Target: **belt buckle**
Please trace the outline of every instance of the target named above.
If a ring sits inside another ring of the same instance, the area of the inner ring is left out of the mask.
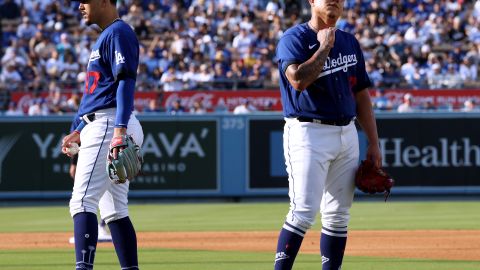
[[[95,120],[95,113],[91,113],[87,114],[84,114],[82,117],[83,121],[84,121],[88,124]]]

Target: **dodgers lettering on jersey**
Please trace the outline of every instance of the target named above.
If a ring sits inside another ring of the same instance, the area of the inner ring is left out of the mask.
[[[366,72],[363,55],[359,44],[353,35],[340,30],[336,30],[334,47],[330,50],[329,55],[324,64],[323,69],[316,81],[302,91],[296,91],[289,82],[285,74],[287,67],[292,64],[300,64],[310,59],[319,47],[316,33],[308,27],[307,22],[288,29],[278,43],[276,53],[280,74],[280,86],[284,117],[297,117],[301,116],[322,119],[338,119],[353,118],[356,114],[356,102],[353,94],[371,86],[370,80]]]
[[[102,31],[92,49],[88,64],[84,90],[82,99],[79,110],[77,115],[79,116],[102,109],[116,107],[117,103],[116,98],[116,93],[118,85],[118,77],[129,77],[135,80],[138,66],[139,45],[137,37],[129,25],[121,20],[116,20]]]

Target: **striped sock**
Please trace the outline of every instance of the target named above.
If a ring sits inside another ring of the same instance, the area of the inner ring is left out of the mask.
[[[279,236],[278,240],[277,249],[274,268],[276,270],[288,270],[292,269],[294,261],[302,243],[305,233],[305,231],[294,226],[287,222],[285,222]]]
[[[341,269],[347,238],[347,227],[339,228],[328,228],[322,227],[322,230],[320,243],[320,247],[322,259],[322,270],[337,270]]]

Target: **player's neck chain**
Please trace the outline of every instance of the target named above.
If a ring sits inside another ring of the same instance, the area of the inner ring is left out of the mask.
[[[318,33],[319,30],[314,27],[311,22],[312,21],[308,21],[308,23],[307,23],[310,28],[315,32]]]

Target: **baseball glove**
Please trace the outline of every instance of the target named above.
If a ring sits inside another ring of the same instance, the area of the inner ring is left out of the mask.
[[[114,137],[111,141],[107,158],[107,162],[106,167],[107,173],[111,181],[116,184],[120,184],[124,183],[128,180],[131,180],[140,172],[143,161],[143,158],[140,152],[140,147],[136,144],[131,136],[127,135],[123,135]],[[115,159],[113,155],[114,149],[118,149],[118,153]]]
[[[355,177],[355,184],[358,189],[366,193],[372,194],[385,192],[385,201],[387,200],[389,195],[390,195],[390,191],[394,184],[394,180],[384,170],[380,168],[376,168],[373,162],[369,160],[363,160],[357,170]]]

